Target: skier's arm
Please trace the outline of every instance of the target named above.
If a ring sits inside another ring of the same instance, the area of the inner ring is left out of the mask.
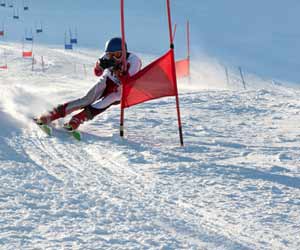
[[[130,56],[128,61],[127,62],[127,74],[128,72],[129,76],[131,76],[135,75],[139,70],[140,72],[141,66],[142,68],[142,63],[139,57],[138,57],[134,55],[131,56]]]

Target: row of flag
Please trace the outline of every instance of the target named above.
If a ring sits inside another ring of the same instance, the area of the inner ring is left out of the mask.
[[[70,28],[68,34],[66,31],[65,35],[64,44],[64,48],[67,50],[72,50],[74,45],[79,43],[78,42],[77,30],[73,31]],[[5,7],[14,8],[13,13],[13,19],[19,19],[20,17],[19,13],[19,9],[15,7],[14,2],[12,1],[1,0],[0,5],[0,7]],[[29,33],[25,30],[25,41],[32,41],[33,39],[33,33],[31,29]],[[43,32],[43,27],[42,22],[40,22],[40,26],[36,25],[35,31],[37,35],[38,34]],[[29,5],[28,1],[24,0],[23,1],[23,7],[24,11],[28,11],[29,9]],[[0,29],[0,38],[5,36],[3,35],[5,35],[4,21],[1,28]],[[69,38],[66,37],[69,36]]]
[[[26,28],[25,30],[25,34],[22,40],[23,45],[22,56],[24,58],[32,57],[33,55],[33,50],[34,38],[33,31],[31,28],[28,32]],[[78,43],[77,35],[77,31],[76,29],[74,33],[70,28],[69,33],[70,39],[68,44],[66,37],[67,34],[65,34],[65,49],[73,49],[73,45]],[[14,7],[14,2],[10,2],[5,0],[1,0],[0,5],[0,7],[7,7],[14,8],[13,17],[15,19],[19,19],[19,9]],[[43,25],[40,21],[39,25],[35,25],[35,33],[38,34],[43,33]],[[0,38],[5,36],[6,32],[5,31],[4,22],[3,22],[1,27],[0,28]],[[28,11],[29,9],[28,1],[23,0],[23,3],[24,11]],[[1,65],[0,64],[0,68],[4,69],[8,68]]]
[[[4,7],[13,8],[15,7],[14,2],[13,0],[1,0],[0,5],[0,7]],[[28,1],[24,0],[23,1],[23,10],[27,11],[29,10],[29,6]]]
[[[4,7],[13,8],[15,7],[14,2],[13,0],[8,1],[4,0],[2,0],[0,3],[0,7],[6,8]],[[28,1],[23,0],[23,10],[28,11],[26,10],[30,10],[29,9]]]
[[[27,29],[25,29],[25,38],[28,42],[29,41],[33,40],[33,32],[31,28],[29,32],[27,32]],[[43,32],[43,26],[41,22],[39,25],[36,25],[35,31],[38,35],[39,34]],[[1,27],[0,28],[0,37],[4,37],[5,35],[5,31],[4,22],[3,22]]]

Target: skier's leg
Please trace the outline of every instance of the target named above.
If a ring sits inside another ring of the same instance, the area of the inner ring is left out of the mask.
[[[66,114],[68,114],[72,113],[72,112],[83,108],[91,104],[96,101],[96,100],[101,98],[106,88],[107,75],[102,75],[99,80],[88,92],[84,97],[68,102],[65,110]]]
[[[57,119],[65,116],[65,109],[67,104],[61,104],[63,105],[58,105],[58,106],[53,108],[52,110],[45,114],[41,116],[37,119],[37,123],[40,124],[47,124]]]
[[[106,86],[106,83],[107,75],[102,75],[99,80],[87,93],[84,97],[71,101],[53,108],[53,110],[44,115],[41,116],[38,120],[42,123],[47,124],[59,118],[65,117],[67,115],[73,112],[74,111],[81,109],[89,105],[98,99],[101,98],[105,90]]]
[[[84,110],[77,114],[72,117],[68,124],[65,125],[65,128],[69,130],[74,130],[78,128],[80,124],[81,124],[86,121],[92,119],[99,114],[103,112],[110,107],[110,106],[119,104],[120,102],[121,95],[120,90],[116,92],[112,92],[108,94],[100,101],[94,104],[87,106]]]

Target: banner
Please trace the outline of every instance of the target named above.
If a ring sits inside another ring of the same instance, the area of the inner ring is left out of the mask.
[[[187,59],[183,59],[178,61],[177,60],[175,64],[176,68],[176,74],[177,78],[188,77],[190,75],[189,71],[190,71],[189,69],[190,65],[188,57]]]
[[[32,51],[23,51],[22,56],[25,57],[32,57],[32,53],[33,55]]]
[[[123,98],[122,107],[125,108],[147,101],[158,98],[168,96],[173,96],[177,95],[176,78],[173,73],[174,72],[172,68],[173,52],[171,48],[167,53],[155,61],[150,64],[135,75],[124,80],[123,83]]]

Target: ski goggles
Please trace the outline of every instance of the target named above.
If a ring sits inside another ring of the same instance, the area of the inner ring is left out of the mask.
[[[122,51],[117,51],[113,52],[106,52],[106,53],[111,60],[112,58],[116,60],[120,60],[122,56]]]

